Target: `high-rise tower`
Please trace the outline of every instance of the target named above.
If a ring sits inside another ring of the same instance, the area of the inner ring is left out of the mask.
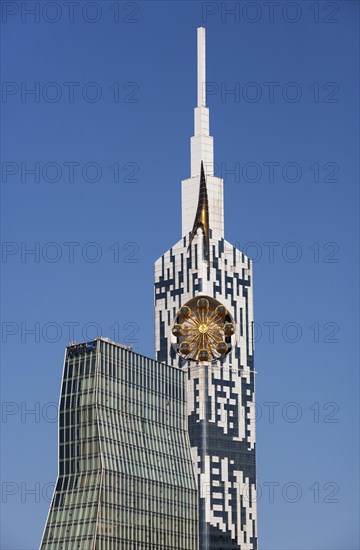
[[[194,466],[198,481],[200,550],[236,549],[253,550],[257,548],[254,385],[252,261],[224,239],[223,181],[214,175],[213,140],[209,132],[209,111],[206,104],[205,51],[205,28],[198,28],[198,52],[197,106],[195,110],[195,130],[191,142],[191,177],[182,182],[182,239],[155,262],[155,335],[157,361],[179,366],[187,370],[187,392],[188,426]]]
[[[185,405],[186,391],[185,373],[178,368],[158,363],[106,338],[98,338],[93,341],[69,346],[66,351],[59,411],[59,474],[40,550],[198,550],[197,491],[187,430]]]

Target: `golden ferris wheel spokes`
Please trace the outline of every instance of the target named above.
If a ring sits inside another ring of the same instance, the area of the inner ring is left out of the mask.
[[[188,360],[199,361],[210,361],[224,357],[232,349],[231,339],[235,333],[235,325],[225,306],[214,299],[203,296],[191,300],[179,309],[172,328],[172,334],[175,339],[175,345],[178,353]]]

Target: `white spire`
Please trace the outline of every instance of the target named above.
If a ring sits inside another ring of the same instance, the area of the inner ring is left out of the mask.
[[[206,104],[206,69],[205,28],[199,27],[197,31],[197,105],[194,111],[194,135],[191,139],[191,177],[182,181],[182,236],[187,235],[192,232],[199,202],[201,175],[201,166],[203,166],[206,179],[208,218],[209,228],[219,237],[224,237],[223,180],[214,176],[213,138],[209,133],[209,110]]]
[[[197,78],[198,94],[198,98],[197,107],[206,106],[206,53],[205,30],[204,26],[197,29]]]
[[[191,177],[200,176],[201,161],[204,165],[205,173],[211,175],[213,174],[213,165],[214,161],[213,154],[213,139],[209,134],[209,110],[206,106],[206,59],[205,36],[205,28],[200,26],[197,30],[197,106],[194,111],[194,135],[191,139]]]

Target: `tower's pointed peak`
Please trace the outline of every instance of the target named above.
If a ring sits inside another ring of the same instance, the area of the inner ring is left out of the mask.
[[[204,27],[198,27],[197,32],[197,107],[206,107],[206,39],[206,32]]]
[[[209,110],[206,104],[206,54],[205,31],[205,27],[197,27],[197,105],[194,110],[194,135],[191,139],[191,177],[198,177],[200,164],[203,160],[207,175],[213,175],[213,166],[214,162],[213,153],[213,139],[210,135],[209,118]]]
[[[203,232],[204,237],[205,241],[205,258],[208,262],[210,259],[210,248],[209,235],[210,231],[209,226],[209,213],[208,198],[206,182],[206,178],[204,169],[203,162],[201,162],[201,171],[199,193],[198,204],[196,214],[192,231],[190,238],[189,245],[190,246],[193,239],[197,232],[197,229],[200,228]]]

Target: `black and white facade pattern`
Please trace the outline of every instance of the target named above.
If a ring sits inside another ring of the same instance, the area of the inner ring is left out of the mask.
[[[237,548],[248,550],[257,549],[255,453],[255,425],[253,333],[252,267],[250,259],[228,243],[222,238],[210,237],[210,263],[203,261],[204,237],[199,229],[189,248],[190,234],[180,241],[155,263],[155,275],[156,353],[158,361],[183,366],[188,372],[187,404],[189,433],[195,467],[198,477],[200,528],[200,549]],[[223,360],[210,363],[189,364],[175,352],[171,345],[171,327],[178,309],[194,296],[212,296],[224,304],[236,322],[236,346]]]

